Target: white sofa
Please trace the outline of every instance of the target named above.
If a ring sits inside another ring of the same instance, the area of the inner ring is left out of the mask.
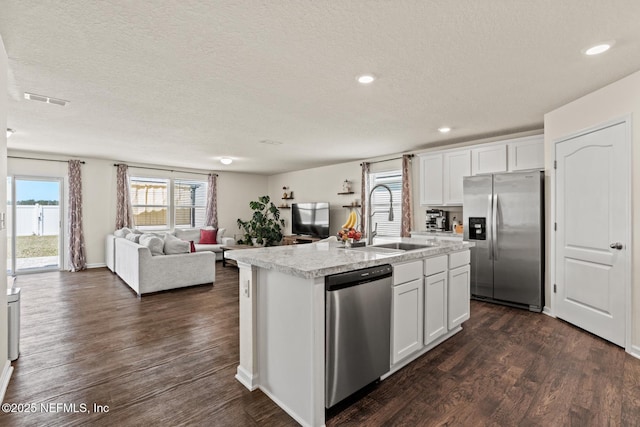
[[[225,228],[218,228],[217,233],[216,244],[200,244],[200,228],[196,228],[182,229],[176,228],[172,234],[182,240],[189,241],[194,241],[194,244],[196,252],[209,251],[216,253],[216,260],[222,260],[222,246],[234,245],[236,243],[234,238],[230,237],[224,237]]]
[[[193,228],[189,229],[177,229],[173,232],[171,234],[185,241],[194,241],[196,252],[209,251],[214,253],[217,261],[222,260],[222,246],[233,245],[236,243],[234,238],[230,237],[224,237],[225,228],[219,228],[217,236],[217,244],[212,245],[199,243],[200,239],[200,228]],[[117,237],[113,234],[108,234],[105,239],[105,262],[107,266],[112,272],[116,273],[116,252],[115,241],[120,237]]]
[[[170,255],[161,255],[153,256],[149,248],[124,238],[115,238],[111,240],[114,248],[114,265],[115,273],[124,281],[139,295],[171,289],[203,284],[213,283],[215,279],[215,265],[216,257],[213,252],[207,251]]]

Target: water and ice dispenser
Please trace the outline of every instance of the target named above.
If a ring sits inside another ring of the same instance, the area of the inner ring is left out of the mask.
[[[469,217],[469,240],[486,240],[486,217]]]

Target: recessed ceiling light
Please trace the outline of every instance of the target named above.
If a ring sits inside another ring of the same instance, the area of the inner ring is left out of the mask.
[[[6,138],[8,138],[13,135],[14,132],[15,134],[15,130],[8,128],[7,127],[6,134]]]
[[[451,131],[451,128],[449,127],[442,127],[438,128],[438,130],[440,133],[447,133]]]
[[[233,161],[232,159],[227,157],[224,157],[220,159],[220,162],[225,165],[228,165],[232,163]]]
[[[586,55],[591,56],[600,54],[605,52],[610,49],[613,44],[613,42],[606,42],[608,43],[604,43],[593,46],[584,50],[583,53]]]
[[[356,78],[359,83],[364,84],[369,84],[376,80],[376,77],[372,74],[364,74],[362,75],[361,75]]]

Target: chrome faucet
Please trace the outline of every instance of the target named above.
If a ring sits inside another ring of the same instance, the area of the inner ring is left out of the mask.
[[[376,188],[380,187],[384,187],[389,191],[390,195],[390,204],[388,212],[389,216],[388,217],[389,222],[394,220],[393,211],[393,198],[391,189],[387,185],[383,184],[378,184],[372,188],[369,194],[368,203],[368,209],[367,234],[367,245],[372,245],[373,239],[377,234],[377,222],[376,225],[375,230],[372,231],[371,222],[374,214],[385,211],[371,211],[371,203],[372,195]]]

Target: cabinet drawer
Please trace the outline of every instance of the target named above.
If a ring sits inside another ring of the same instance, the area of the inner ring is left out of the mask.
[[[449,254],[449,269],[453,269],[470,263],[470,250],[461,251]]]
[[[425,276],[429,276],[446,271],[448,263],[447,255],[441,255],[443,256],[438,256],[430,258],[424,259],[424,268]]]
[[[422,278],[423,272],[423,261],[414,261],[401,264],[397,264],[393,266],[393,284],[394,286],[414,280]]]

